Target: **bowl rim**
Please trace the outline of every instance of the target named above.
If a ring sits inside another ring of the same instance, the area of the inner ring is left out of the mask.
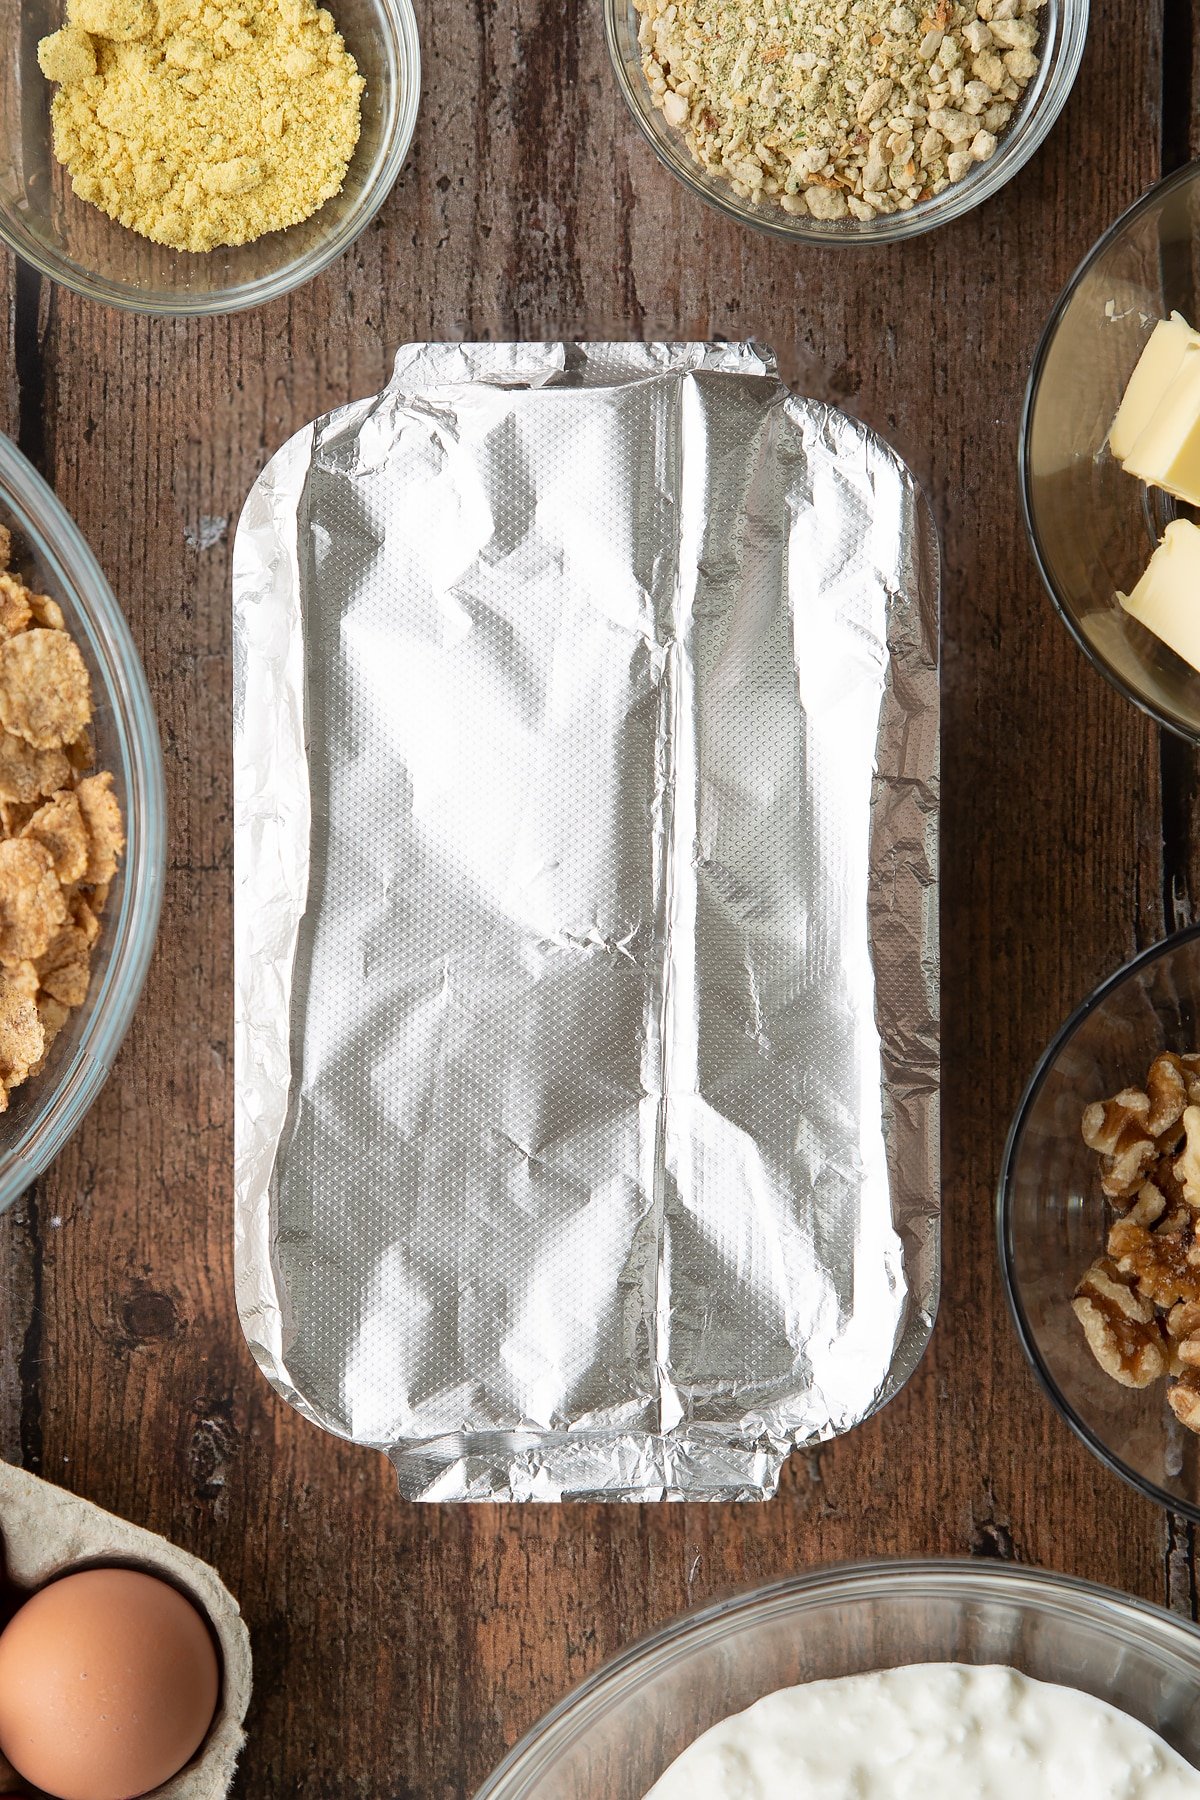
[[[1008,1131],[996,1190],[995,1213],[997,1247],[1010,1316],[1022,1347],[1044,1393],[1077,1436],[1105,1468],[1161,1507],[1200,1524],[1200,1500],[1193,1502],[1165,1490],[1127,1464],[1091,1428],[1061,1391],[1042,1355],[1020,1295],[1015,1273],[1015,1242],[1012,1226],[1010,1199],[1015,1151],[1027,1118],[1061,1050],[1079,1027],[1127,978],[1153,965],[1160,957],[1200,938],[1200,923],[1180,929],[1138,953],[1106,978],[1074,1009],[1041,1055],[1025,1088]]]
[[[398,64],[407,78],[402,84],[392,142],[380,166],[379,175],[366,200],[346,215],[340,227],[282,275],[279,271],[240,285],[200,295],[181,295],[177,300],[155,289],[150,300],[139,297],[139,291],[91,271],[84,279],[57,266],[54,258],[17,239],[0,212],[0,240],[17,258],[44,278],[85,299],[124,312],[148,317],[175,318],[231,316],[289,295],[314,280],[352,247],[390,196],[402,172],[413,143],[420,110],[423,75],[419,28],[413,0],[372,0],[394,26]]]
[[[1151,186],[1120,214],[1081,259],[1056,300],[1041,333],[1027,380],[1017,439],[1018,485],[1026,534],[1041,581],[1060,619],[1089,662],[1126,700],[1165,729],[1191,745],[1200,744],[1200,724],[1191,725],[1137,690],[1087,638],[1056,587],[1044,555],[1034,513],[1029,447],[1034,414],[1045,366],[1062,320],[1081,283],[1129,224],[1174,190],[1200,178],[1200,158],[1194,158]]]
[[[0,1214],[41,1175],[72,1137],[103,1087],[136,1011],[157,939],[165,881],[166,847],[165,771],[155,712],[142,662],[123,612],[88,543],[47,482],[9,438],[0,433],[0,490],[8,499],[23,534],[32,526],[38,558],[61,586],[62,595],[102,646],[105,658],[124,680],[126,692],[113,705],[115,728],[128,772],[125,880],[121,909],[110,922],[112,952],[97,986],[86,1000],[87,1019],[72,1058],[38,1102],[15,1143],[0,1153]],[[106,671],[101,671],[107,696],[113,695]]]
[[[1014,178],[1040,149],[1058,121],[1076,83],[1089,33],[1090,0],[1063,0],[1059,43],[1064,57],[1052,87],[1047,83],[1038,95],[1019,154],[1011,160],[1003,154],[1012,126],[1006,127],[997,152],[973,182],[953,184],[937,200],[966,187],[957,205],[931,218],[934,201],[915,204],[911,209],[848,226],[842,221],[824,225],[810,219],[799,224],[778,208],[779,217],[751,215],[691,175],[681,157],[677,163],[651,122],[651,108],[630,79],[616,38],[618,11],[628,14],[634,10],[634,0],[604,0],[605,41],[619,90],[637,126],[659,160],[683,187],[716,211],[753,232],[796,244],[860,250],[906,241],[957,222],[991,198]]]
[[[671,1618],[606,1659],[534,1723],[474,1793],[474,1800],[499,1800],[529,1763],[529,1774],[548,1761],[568,1720],[642,1665],[657,1663],[669,1649],[677,1657],[705,1638],[717,1638],[738,1615],[778,1615],[793,1611],[795,1603],[905,1589],[916,1595],[940,1596],[958,1587],[964,1599],[975,1598],[986,1588],[1017,1590],[1046,1607],[1069,1595],[1117,1617],[1126,1636],[1139,1625],[1178,1636],[1180,1655],[1189,1647],[1200,1671],[1200,1627],[1158,1605],[1088,1579],[1054,1570],[965,1556],[885,1557],[825,1564],[761,1585],[736,1591]]]

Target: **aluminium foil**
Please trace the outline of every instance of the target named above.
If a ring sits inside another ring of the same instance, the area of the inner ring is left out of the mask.
[[[843,1433],[888,1400],[915,1366],[932,1328],[938,1281],[938,554],[931,514],[911,473],[881,438],[835,409],[791,395],[755,344],[467,344],[406,347],[383,393],[325,416],[284,445],[249,494],[235,547],[236,1242],[239,1312],[254,1355],[276,1389],[321,1426],[391,1455],[405,1496],[427,1500],[769,1497],[790,1449]]]

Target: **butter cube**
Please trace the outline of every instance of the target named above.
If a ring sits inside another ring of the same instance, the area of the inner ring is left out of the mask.
[[[1127,472],[1191,504],[1200,506],[1200,345],[1189,345],[1167,392],[1123,463]]]
[[[1200,672],[1200,528],[1186,520],[1175,520],[1168,527],[1145,572],[1131,595],[1117,594],[1122,608]]]
[[[1144,348],[1129,382],[1109,434],[1109,446],[1115,458],[1124,462],[1168,392],[1190,344],[1200,345],[1200,333],[1195,332],[1180,314],[1172,313],[1170,319],[1158,322]]]

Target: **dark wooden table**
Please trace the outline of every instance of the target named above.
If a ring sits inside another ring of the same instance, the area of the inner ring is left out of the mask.
[[[1200,151],[1200,0],[1099,0],[1080,82],[1048,145],[1004,194],[953,227],[884,253],[795,250],[737,230],[685,194],[657,164],[624,111],[606,62],[598,0],[419,0],[427,79],[414,155],[381,217],[348,257],[290,301],[224,321],[170,323],[103,311],[1,263],[6,341],[0,354],[0,419],[81,524],[127,610],[160,712],[172,813],[161,941],[143,1004],[103,1100],[52,1172],[0,1224],[0,1452],[211,1559],[240,1598],[254,1637],[257,1687],[237,1793],[259,1800],[466,1796],[539,1713],[619,1646],[685,1606],[828,1559],[926,1551],[1021,1559],[1103,1579],[1196,1615],[1195,1535],[1103,1472],[1052,1413],[1027,1369],[1004,1309],[992,1246],[991,1201],[1004,1132],[1031,1063],[1073,1003],[1131,952],[1200,912],[1200,777],[1194,757],[1117,698],[1076,652],[1038,584],[1018,516],[1014,448],[1025,371],[1054,295],[1101,230],[1160,173]],[[299,424],[382,383],[396,345],[416,338],[753,335],[775,347],[789,380],[856,413],[896,442],[928,485],[944,535],[945,1286],[935,1341],[911,1384],[879,1417],[828,1449],[792,1458],[777,1500],[766,1506],[404,1507],[386,1461],[323,1436],[278,1401],[251,1364],[233,1308],[231,1216],[231,985],[230,550],[238,507],[263,461]]]

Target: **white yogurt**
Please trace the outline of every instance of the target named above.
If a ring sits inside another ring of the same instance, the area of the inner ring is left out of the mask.
[[[1200,1800],[1200,1774],[1147,1727],[1108,1704],[1069,1687],[1039,1682],[1006,1667],[925,1664],[811,1683],[775,1692],[703,1733],[662,1775],[647,1800]]]

